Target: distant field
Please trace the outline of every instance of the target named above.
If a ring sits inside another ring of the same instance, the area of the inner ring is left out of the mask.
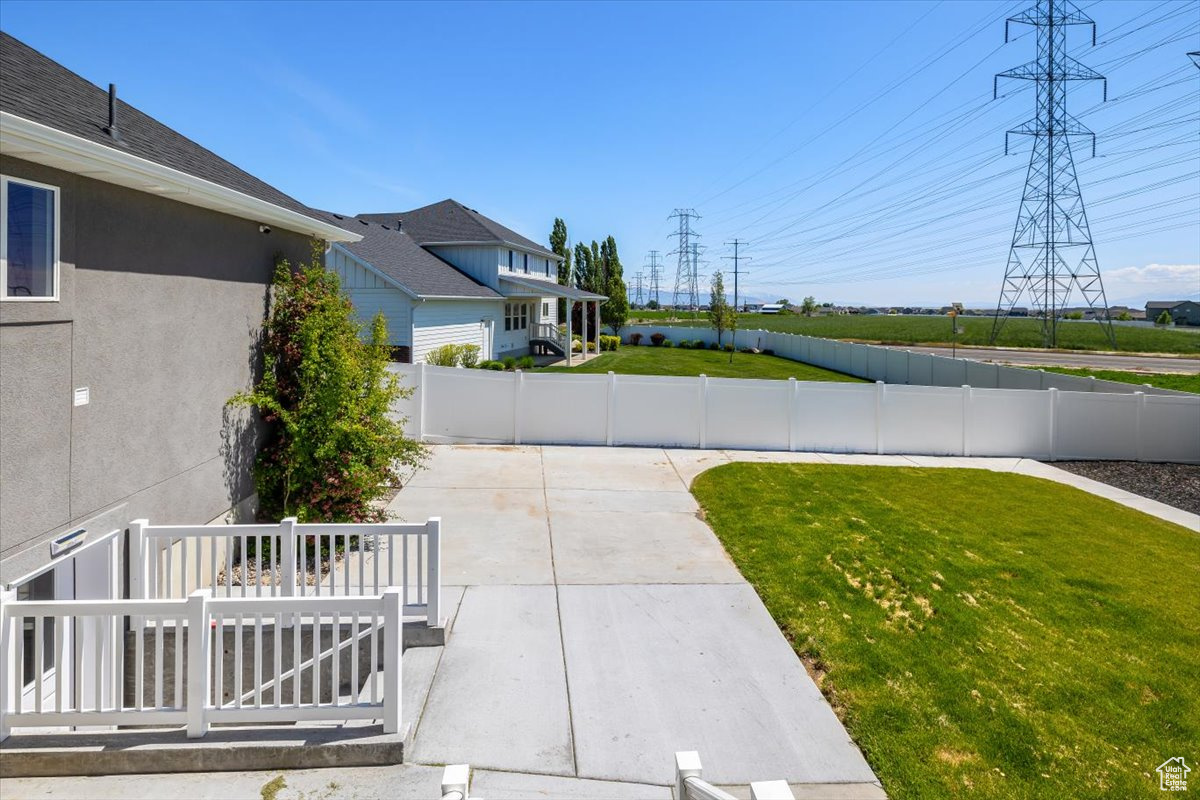
[[[1047,367],[1040,368],[1046,371],[1079,376],[1135,384],[1149,384],[1155,387],[1200,394],[1200,375],[1143,373],[1137,372],[1110,370],[1097,370],[1082,368]]]
[[[720,351],[698,350],[644,346],[622,346],[619,350],[601,355],[569,369],[561,366],[543,368],[534,371],[603,374],[612,371],[618,374],[645,375],[699,376],[787,380],[792,377],[802,381],[861,382],[859,378],[770,355],[739,353],[731,354]]]
[[[846,339],[889,344],[951,344],[949,319],[942,316],[837,315],[823,316],[741,314],[738,329],[761,329],[838,339]],[[1200,354],[1200,335],[1190,332],[1165,329],[1116,326],[1117,349],[1130,352]],[[1110,346],[1100,326],[1096,323],[1066,322],[1059,326],[1059,345],[1061,349],[1084,350],[1110,350]],[[996,345],[1002,347],[1041,347],[1041,327],[1038,319],[1014,318],[1006,322]],[[959,317],[959,327],[965,330],[956,338],[959,345],[988,345],[993,320],[982,317]],[[654,311],[631,312],[631,324],[636,320],[643,320],[648,324],[667,324],[676,312]],[[694,320],[684,311],[675,324],[709,327],[702,313]]]

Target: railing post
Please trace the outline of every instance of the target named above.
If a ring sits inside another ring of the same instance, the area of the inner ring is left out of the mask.
[[[148,519],[137,519],[129,523],[129,594],[131,600],[142,600],[147,599],[147,539],[145,529],[148,525]]]
[[[750,786],[750,794],[751,800],[796,800],[787,782],[782,780],[752,782]]]
[[[401,663],[403,636],[402,623],[402,595],[399,587],[389,587],[382,595],[384,624],[384,688],[384,712],[383,722],[384,732],[392,734],[399,732],[401,724]]]
[[[208,614],[207,603],[210,593],[210,589],[197,589],[189,595],[187,602],[188,634],[187,673],[187,738],[201,738],[208,732],[207,711],[211,695],[211,678],[213,669],[211,644],[213,635]],[[223,669],[223,664],[217,664],[214,669]],[[176,642],[177,648],[182,643]],[[144,666],[139,664],[139,670]]]
[[[441,792],[443,800],[469,800],[470,765],[462,764],[457,765],[447,765],[444,769],[441,785]],[[457,798],[453,797],[455,793],[459,794]]]
[[[522,370],[518,369],[514,372],[513,425],[513,445],[521,445],[521,405],[523,389],[523,382],[524,374]]]
[[[432,628],[440,625],[441,576],[440,531],[441,517],[432,517],[427,520],[426,526],[427,534],[427,580],[426,584],[427,596],[427,625]]]
[[[417,441],[423,441],[425,433],[427,382],[426,363],[423,361],[418,364],[418,408]]]
[[[698,448],[703,449],[707,448],[707,421],[708,399],[708,377],[704,374],[699,375],[699,415]]]
[[[687,800],[688,794],[686,780],[693,777],[700,778],[702,774],[702,766],[698,752],[694,751],[675,752],[676,769],[675,796],[678,800]]]
[[[22,680],[20,676],[23,666],[17,661],[15,637],[23,634],[18,630],[16,617],[9,615],[7,605],[16,600],[16,590],[0,590],[0,741],[7,739],[11,732],[9,716],[17,711],[20,696]]]
[[[280,557],[283,568],[281,596],[290,596],[303,595],[303,591],[297,591],[299,585],[297,565],[297,546],[295,526],[298,521],[294,516],[282,519],[279,526],[280,548]]]

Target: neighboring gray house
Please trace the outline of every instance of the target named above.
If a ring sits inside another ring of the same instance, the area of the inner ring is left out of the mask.
[[[1179,325],[1200,326],[1200,303],[1193,301],[1151,301],[1146,303],[1145,314],[1148,321],[1155,322],[1164,311],[1168,312],[1174,324]]]
[[[561,258],[548,249],[454,200],[447,199],[415,210],[344,217],[330,214],[329,219],[362,236],[361,241],[334,244],[327,253],[326,266],[338,274],[364,322],[382,311],[388,322],[389,339],[402,361],[423,362],[430,351],[446,344],[474,344],[480,346],[482,359],[524,355],[538,349],[563,355],[564,337],[558,334],[558,298],[583,305],[585,319],[599,319],[599,305],[608,298],[557,283],[557,268]]]
[[[360,237],[170,129],[5,33],[0,35],[0,387],[0,585],[41,572],[19,590],[23,596],[71,598],[89,577],[48,568],[51,540],[78,529],[101,536],[141,516],[165,524],[215,520],[253,495],[249,471],[258,432],[247,414],[227,414],[223,403],[233,394],[250,386],[256,370],[255,342],[264,316],[275,255],[282,252],[296,263],[309,259],[311,240],[351,242]]]

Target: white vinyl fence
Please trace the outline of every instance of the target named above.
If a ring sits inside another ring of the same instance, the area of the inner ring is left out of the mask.
[[[0,740],[16,727],[45,726],[186,725],[189,738],[202,737],[213,723],[255,724],[317,720],[381,719],[386,733],[399,731],[401,694],[402,605],[400,589],[388,589],[378,596],[214,598],[203,588],[182,599],[87,601],[11,601],[0,604],[0,652],[11,655],[0,675]],[[33,664],[45,664],[48,647],[58,668],[52,681],[35,680],[32,692],[25,690],[22,665],[25,661],[23,629],[33,626]],[[95,654],[66,646],[91,621],[109,632]],[[135,639],[136,658],[108,658],[122,642],[118,632],[127,630]],[[83,676],[94,671],[94,683],[109,690],[88,694],[82,691]],[[63,669],[73,659],[73,670]]]
[[[1185,396],[1189,393],[1159,388],[1001,365],[960,358],[954,358],[893,348],[762,330],[737,331],[737,346],[771,350],[777,356],[870,380],[894,384],[955,387],[966,385],[981,388],[1044,390],[1054,388],[1066,391],[1129,394],[1141,391],[1147,394]],[[631,334],[642,333],[644,345],[648,344],[650,335],[658,331],[674,342],[702,340],[706,346],[717,340],[715,330],[705,328],[638,325],[621,329],[622,341],[627,343]],[[731,342],[728,332],[723,338],[724,343]]]
[[[410,434],[431,442],[621,445],[868,453],[1027,457],[1041,459],[1105,459],[1200,463],[1200,396],[1104,393],[900,385],[649,376],[503,372],[410,365],[392,365],[414,392],[394,409],[406,418]]]

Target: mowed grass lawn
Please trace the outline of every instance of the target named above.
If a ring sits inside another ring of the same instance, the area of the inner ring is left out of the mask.
[[[1085,377],[1136,384],[1149,384],[1156,387],[1200,394],[1200,374],[1147,373],[1113,370],[1098,370],[1082,368],[1042,367],[1046,371]]]
[[[821,316],[740,314],[738,325],[740,330],[760,329],[822,337],[894,344],[950,344],[950,320],[944,316],[840,315]],[[1142,328],[1116,326],[1117,349],[1122,351],[1200,354],[1200,333],[1158,328]],[[1099,323],[1064,322],[1058,326],[1059,347],[1063,349],[1112,350]],[[1029,318],[1010,318],[1005,324],[996,345],[1002,347],[1042,347],[1041,321]],[[984,317],[958,317],[958,325],[965,331],[957,336],[957,345],[989,345],[993,319]],[[710,326],[703,316],[694,321],[687,312],[679,312],[679,322],[668,322],[675,312],[631,311],[631,320],[645,320],[645,324]]]
[[[1161,796],[1155,768],[1169,757],[1198,752],[1200,725],[1200,535],[1066,486],[1029,477],[976,470],[808,465],[732,464],[700,474],[692,488],[719,539],[812,671],[892,798],[1147,798]]]
[[[774,356],[735,352],[730,360],[730,353],[719,351],[624,345],[618,350],[601,355],[569,369],[561,366],[542,368],[541,372],[604,373],[610,371],[620,374],[645,375],[694,376],[704,374],[713,377],[776,379],[786,380],[791,377],[803,381],[864,382],[859,378]]]

